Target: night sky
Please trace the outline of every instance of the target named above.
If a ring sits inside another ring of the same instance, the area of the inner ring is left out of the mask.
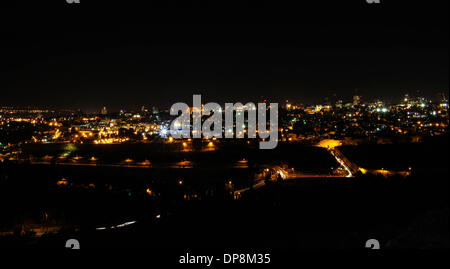
[[[0,106],[40,106],[58,108],[82,109],[89,112],[98,111],[105,105],[111,110],[136,109],[143,105],[165,108],[178,101],[192,102],[192,94],[202,93],[204,101],[223,103],[227,101],[258,101],[262,99],[308,103],[322,102],[326,96],[332,101],[338,98],[348,102],[355,93],[370,101],[377,97],[396,102],[405,93],[416,93],[419,89],[423,95],[434,98],[440,92],[448,92],[449,54],[448,1],[423,1],[419,4],[408,1],[395,1],[397,6],[386,0],[378,6],[368,5],[363,1],[321,1],[320,5],[314,6],[266,3],[254,6],[241,1],[237,4],[218,4],[206,7],[205,3],[179,5],[172,1],[164,5],[152,3],[144,6],[126,1],[119,2],[101,1],[95,5],[91,2],[82,0],[78,6],[60,1],[53,3],[22,3],[14,7],[0,6]]]

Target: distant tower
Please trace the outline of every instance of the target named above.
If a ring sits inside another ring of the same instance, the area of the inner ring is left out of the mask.
[[[357,95],[356,95],[354,96],[353,97],[353,105],[356,106],[360,104],[361,97]]]
[[[447,97],[446,96],[445,92],[442,92],[441,95],[441,101],[444,102],[444,103],[448,101]]]
[[[159,114],[159,109],[155,106],[153,106],[152,109],[152,113],[155,114]]]
[[[103,115],[107,115],[108,113],[107,108],[105,107],[103,107],[101,111],[102,116]]]
[[[405,104],[409,102],[410,101],[409,94],[405,94],[404,97],[403,101],[404,101]]]

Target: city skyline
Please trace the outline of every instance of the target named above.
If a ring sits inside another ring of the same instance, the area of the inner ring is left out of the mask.
[[[305,249],[323,250],[336,249],[448,249],[449,117],[449,1],[369,0],[337,1],[257,1],[155,1],[59,1],[8,1],[0,6],[0,182],[0,248],[51,249],[150,248],[143,256],[151,268],[160,260],[165,267],[193,262],[209,266],[256,264],[298,264]]]
[[[431,96],[425,96],[417,91],[414,93],[408,93],[392,98],[386,98],[382,96],[375,98],[368,99],[361,95],[357,94],[340,98],[340,96],[330,96],[324,97],[315,102],[303,102],[300,100],[293,99],[289,100],[285,99],[281,96],[275,99],[267,99],[263,96],[257,98],[246,100],[242,103],[261,101],[266,103],[277,102],[283,106],[285,103],[304,106],[328,105],[335,106],[339,104],[354,104],[356,96],[358,104],[368,104],[380,102],[388,106],[398,104],[403,102],[405,96],[414,99],[423,99],[428,102],[437,103],[448,101],[448,92],[437,92]],[[118,105],[112,106],[106,103],[99,104],[95,107],[91,107],[87,109],[83,109],[79,107],[70,106],[44,105],[12,105],[0,104],[0,108],[6,108],[28,110],[40,110],[63,111],[79,111],[90,114],[107,114],[103,112],[106,111],[107,113],[132,112],[143,112],[143,110],[151,111],[156,109],[158,111],[168,111],[173,104],[168,104],[168,105],[145,102],[141,102],[133,105]],[[207,95],[203,103],[211,102]],[[173,103],[179,102],[180,101],[175,99]],[[191,101],[191,100],[184,98],[183,100]],[[227,101],[232,103],[239,101]]]

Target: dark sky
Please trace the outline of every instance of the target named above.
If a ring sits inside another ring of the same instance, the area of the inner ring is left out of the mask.
[[[224,102],[229,101],[257,101],[262,97],[276,101],[322,102],[325,97],[349,100],[355,92],[367,100],[379,97],[393,102],[405,93],[413,93],[419,90],[426,96],[435,97],[438,92],[448,92],[449,57],[448,52],[448,1],[424,1],[417,3],[410,1],[385,1],[377,6],[367,4],[363,1],[321,1],[318,6],[263,3],[259,5],[220,3],[213,6],[202,3],[180,5],[172,1],[165,5],[150,3],[146,6],[126,1],[119,2],[101,1],[95,5],[89,1],[68,5],[63,0],[52,3],[25,3],[12,7],[0,7],[0,105],[45,106],[95,111],[105,105],[112,110],[136,108],[142,105],[167,107],[178,101],[191,102],[192,94],[201,93],[206,101]]]

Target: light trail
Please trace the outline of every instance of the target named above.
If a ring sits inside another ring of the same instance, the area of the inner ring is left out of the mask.
[[[348,178],[353,177],[353,173],[352,173],[350,168],[345,164],[344,160],[342,160],[334,150],[335,149],[328,149],[328,150],[331,154],[342,167],[347,171],[348,175],[346,177]]]

